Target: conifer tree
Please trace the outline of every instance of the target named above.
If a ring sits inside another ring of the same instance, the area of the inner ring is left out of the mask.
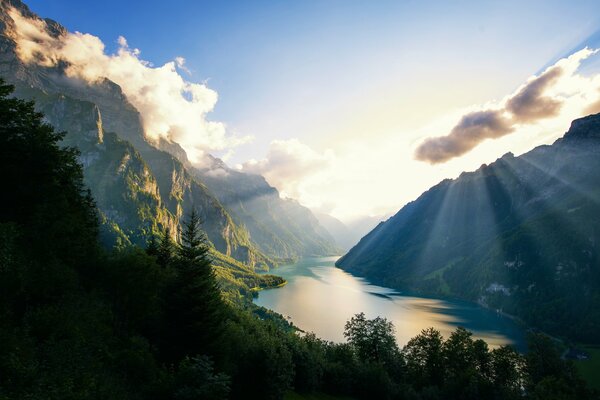
[[[158,243],[154,234],[151,234],[149,239],[148,240],[147,246],[145,250],[147,254],[151,256],[156,257],[158,256]]]
[[[184,222],[181,234],[181,242],[177,248],[177,252],[175,260],[176,276],[171,292],[167,312],[169,335],[169,355],[172,360],[178,360],[187,355],[210,354],[223,329],[224,307],[209,256],[209,246],[205,233],[200,230],[200,218],[196,212],[192,211],[188,220]]]
[[[173,259],[175,248],[175,244],[171,236],[170,228],[166,227],[163,233],[158,244],[157,253],[157,262],[161,267],[165,268],[171,264]]]
[[[0,209],[0,223],[9,221],[24,227],[27,234],[22,239],[30,243],[30,252],[43,254],[46,259],[51,256],[73,265],[86,266],[90,257],[97,249],[98,218],[94,202],[83,181],[83,170],[78,160],[78,149],[59,145],[65,136],[65,132],[56,132],[52,126],[45,122],[43,115],[35,110],[34,103],[11,97],[14,87],[0,79],[0,170],[2,171],[3,203]],[[60,241],[47,239],[58,237],[65,239]]]

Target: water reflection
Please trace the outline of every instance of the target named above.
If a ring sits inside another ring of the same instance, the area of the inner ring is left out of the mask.
[[[290,317],[294,324],[307,331],[313,331],[321,338],[339,342],[344,340],[343,331],[345,322],[356,313],[363,312],[371,319],[381,315],[392,321],[396,328],[396,336],[399,344],[403,345],[423,329],[434,326],[446,337],[458,326],[462,326],[474,332],[475,337],[484,339],[492,348],[504,344],[511,344],[522,350],[524,346],[523,332],[513,321],[496,313],[469,303],[403,295],[395,290],[370,284],[366,280],[353,276],[333,266],[337,257],[327,258],[305,259],[293,265],[281,267],[273,272],[288,279],[288,284],[282,288],[262,291],[255,303]]]

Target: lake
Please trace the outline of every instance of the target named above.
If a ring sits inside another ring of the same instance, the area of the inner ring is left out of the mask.
[[[511,344],[521,351],[525,350],[525,337],[523,329],[511,319],[472,303],[408,295],[404,295],[396,290],[371,284],[366,280],[334,267],[337,257],[303,259],[297,263],[273,269],[270,273],[284,277],[289,283],[280,288],[261,291],[254,303],[280,313],[305,332],[313,332],[323,339],[338,342],[344,341],[343,332],[345,322],[357,313],[364,312],[368,318],[383,316],[395,324],[397,342],[402,347],[411,338],[419,334],[421,330],[430,327],[436,327],[446,338],[456,327],[461,326],[473,332],[475,337],[483,339],[493,348],[506,344]]]

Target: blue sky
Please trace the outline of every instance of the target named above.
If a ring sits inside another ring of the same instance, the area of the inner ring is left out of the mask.
[[[70,30],[93,34],[101,38],[110,51],[116,49],[118,36],[126,37],[130,46],[141,49],[141,57],[159,66],[179,56],[184,57],[193,75],[183,77],[195,82],[204,82],[219,94],[219,100],[209,119],[225,122],[231,132],[255,137],[252,142],[235,147],[228,160],[231,165],[268,157],[273,141],[295,140],[318,155],[320,161],[326,160],[330,149],[339,157],[347,143],[386,143],[403,136],[408,147],[423,137],[414,134],[432,123],[456,114],[458,110],[499,100],[512,93],[530,77],[558,60],[588,45],[594,47],[600,42],[596,33],[600,27],[600,2],[596,1],[278,1],[147,1],[141,2],[103,1],[31,0],[26,2],[35,13],[58,20]],[[472,165],[459,163],[455,168],[440,167],[427,184]],[[473,164],[492,161],[496,154],[482,153]],[[402,205],[408,198],[390,194],[390,204]],[[394,208],[387,204],[364,213],[387,213]],[[410,197],[427,188],[411,183]],[[319,203],[303,198],[301,191],[288,191],[306,203]],[[334,197],[333,193],[321,204],[326,211]],[[361,181],[352,182],[343,178],[346,185],[359,185]],[[349,206],[336,213],[349,215]],[[599,61],[592,57],[587,63],[595,66]],[[438,136],[448,133],[440,129]]]
[[[403,86],[431,75],[442,75],[446,78],[463,80],[467,75],[482,89],[459,101],[466,103],[480,101],[486,95],[494,97],[512,89],[533,72],[571,50],[600,26],[600,3],[596,1],[440,1],[436,2],[414,1],[149,1],[145,2],[33,0],[27,2],[36,13],[60,20],[69,30],[95,34],[114,49],[118,35],[126,37],[131,46],[141,49],[143,58],[159,65],[181,55],[185,58],[196,82],[208,79],[208,85],[219,93],[220,98],[212,118],[227,122],[232,128],[256,136],[256,141],[236,157],[239,161],[248,156],[258,157],[271,139],[324,134],[305,119],[322,120],[322,113],[333,113],[341,106],[339,119],[361,107],[360,97],[376,97],[381,88],[397,87],[400,92]],[[335,129],[336,121],[329,121],[327,129]],[[400,107],[403,101],[394,99]]]

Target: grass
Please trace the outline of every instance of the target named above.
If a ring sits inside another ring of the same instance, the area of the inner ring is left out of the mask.
[[[322,393],[300,394],[293,392],[289,392],[284,396],[284,400],[354,400],[349,397],[343,397],[333,396]]]
[[[579,360],[575,361],[575,365],[583,377],[589,385],[591,387],[595,389],[600,390],[600,346],[584,346],[584,350],[591,356],[586,360]]]

